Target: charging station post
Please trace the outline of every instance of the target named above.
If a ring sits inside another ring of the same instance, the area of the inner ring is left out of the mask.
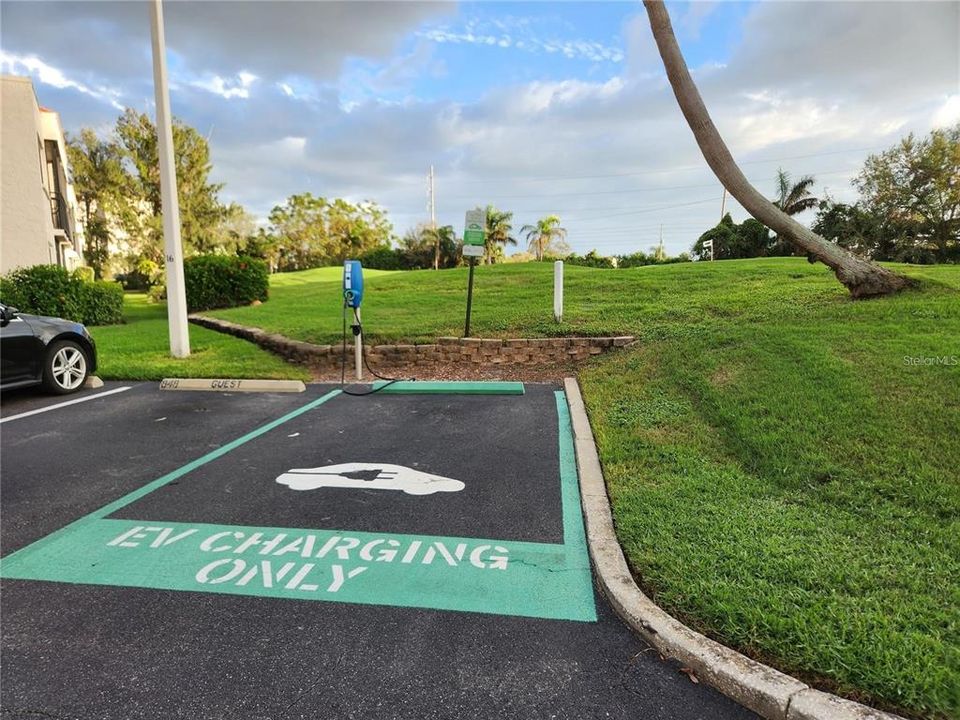
[[[360,307],[363,295],[363,279],[361,262],[354,260],[348,260],[344,262],[343,277],[343,293],[344,309],[353,308],[354,322],[351,326],[354,334],[355,342],[354,354],[356,378],[359,382],[362,378],[363,351],[362,346],[362,329],[360,313]]]
[[[469,276],[464,337],[470,337],[470,327],[474,273],[476,258],[484,256],[487,217],[486,210],[479,208],[466,212],[465,227],[463,239],[463,256],[469,258]]]

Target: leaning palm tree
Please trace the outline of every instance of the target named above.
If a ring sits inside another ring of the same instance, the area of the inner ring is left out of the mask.
[[[513,212],[499,211],[491,204],[487,206],[487,215],[485,245],[485,263],[489,265],[494,263],[498,257],[502,257],[506,245],[517,246],[517,240],[511,235]]]
[[[815,181],[811,175],[802,176],[796,183],[791,183],[791,176],[782,169],[778,169],[776,187],[777,197],[772,203],[787,215],[792,216],[816,207],[820,201],[809,193]]]
[[[555,215],[549,215],[539,220],[535,225],[524,225],[520,231],[528,241],[528,248],[535,256],[538,261],[542,260],[545,253],[555,241],[562,241],[566,236],[567,230],[559,225],[561,219]]]
[[[750,184],[737,165],[714,124],[691,77],[673,31],[668,12],[662,0],[644,0],[651,28],[670,83],[680,107],[708,164],[725,188],[755,218],[806,252],[811,262],[818,260],[829,266],[854,298],[874,296],[893,293],[909,285],[909,280],[825,240],[790,217],[768,200]]]

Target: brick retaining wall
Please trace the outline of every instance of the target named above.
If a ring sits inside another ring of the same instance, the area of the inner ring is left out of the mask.
[[[432,344],[404,344],[368,346],[366,350],[369,361],[375,366],[406,365],[441,363],[464,363],[478,365],[537,365],[580,361],[613,349],[624,347],[634,342],[634,336],[613,337],[573,337],[518,339],[493,339],[442,337]],[[318,345],[294,340],[259,329],[201,315],[190,315],[189,320],[194,324],[245,339],[289,359],[323,367],[338,368],[342,362],[341,345]],[[347,348],[347,363],[352,362],[353,345],[350,337]]]

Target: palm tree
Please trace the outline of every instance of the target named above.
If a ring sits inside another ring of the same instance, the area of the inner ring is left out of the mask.
[[[819,203],[818,199],[812,196],[809,191],[814,183],[814,178],[808,175],[804,176],[796,183],[791,183],[790,174],[779,167],[776,182],[776,198],[772,200],[774,205],[789,216],[795,215],[816,207]],[[773,239],[772,255],[804,255],[803,250],[791,243],[788,239],[777,234]]]
[[[543,259],[545,253],[556,240],[561,241],[566,237],[567,230],[559,225],[561,219],[555,215],[549,215],[539,220],[535,225],[524,225],[520,231],[528,241],[528,249],[535,254],[535,258],[539,261]]]
[[[791,184],[791,176],[782,169],[778,169],[776,193],[778,197],[772,202],[775,206],[788,215],[792,216],[813,208],[817,207],[819,200],[811,195],[809,191],[815,182],[812,176],[806,175],[802,177],[795,183]]]
[[[670,83],[680,107],[709,166],[727,190],[755,218],[806,252],[811,262],[819,260],[833,269],[839,281],[846,286],[854,298],[890,294],[910,285],[908,279],[879,266],[825,240],[793,219],[760,194],[747,180],[737,165],[710,117],[697,88],[691,77],[673,31],[668,12],[662,0],[644,0],[651,28]]]
[[[499,211],[491,204],[487,206],[487,215],[485,245],[485,263],[489,265],[495,263],[497,257],[502,256],[506,245],[517,246],[517,241],[511,234],[513,212]]]
[[[454,228],[449,225],[444,226],[424,228],[422,232],[423,239],[434,246],[434,269],[455,267],[457,262],[457,238]]]

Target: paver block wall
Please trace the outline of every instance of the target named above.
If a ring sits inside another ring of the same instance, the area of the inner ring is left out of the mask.
[[[403,344],[367,346],[366,351],[371,364],[379,366],[429,364],[439,362],[484,365],[512,364],[517,365],[534,365],[580,361],[613,349],[624,347],[634,342],[634,336],[582,337],[495,339],[442,337],[432,344]],[[294,340],[259,329],[204,316],[192,315],[189,320],[198,325],[246,339],[287,358],[326,367],[339,367],[342,361],[342,345],[318,345]],[[351,364],[353,356],[353,343],[350,337],[347,347],[347,363]]]

